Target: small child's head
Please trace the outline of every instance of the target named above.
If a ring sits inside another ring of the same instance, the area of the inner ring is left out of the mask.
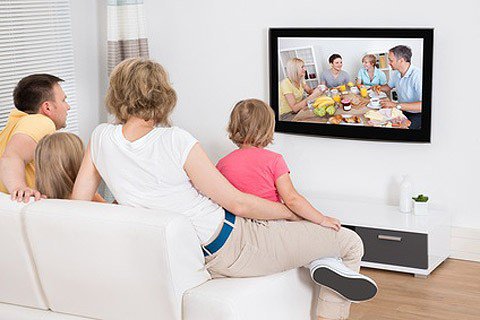
[[[273,142],[273,138],[275,123],[275,116],[271,107],[270,107],[263,101],[256,99],[248,99],[238,102],[232,110],[228,127],[229,139],[238,146],[247,145],[262,148]]]
[[[80,168],[84,153],[84,147],[80,138],[73,133],[59,132],[48,135],[41,139],[37,145],[35,152],[35,181],[37,190],[49,198],[64,199],[70,198],[76,178]]]

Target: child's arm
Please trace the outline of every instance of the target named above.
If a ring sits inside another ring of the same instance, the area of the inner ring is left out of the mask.
[[[277,190],[285,205],[297,215],[307,220],[325,227],[331,228],[337,231],[340,229],[340,223],[337,219],[323,215],[320,211],[317,210],[301,195],[295,189],[288,173],[287,173],[280,176],[275,182]]]

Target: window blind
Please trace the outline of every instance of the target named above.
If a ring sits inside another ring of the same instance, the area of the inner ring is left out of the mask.
[[[67,101],[71,107],[67,119],[67,131],[78,133],[78,125],[75,86],[73,50],[69,0],[0,0],[0,131],[5,126],[9,113],[14,108],[12,92],[15,86],[21,78],[34,73],[48,73],[59,77],[65,80],[61,85],[67,96]]]

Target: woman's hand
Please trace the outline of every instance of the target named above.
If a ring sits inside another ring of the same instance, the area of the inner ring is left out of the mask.
[[[316,87],[313,91],[311,95],[310,96],[311,98],[315,98],[318,97],[323,94],[324,90],[323,92],[319,87]]]
[[[324,92],[328,90],[326,89],[328,89],[326,85],[322,84],[320,84],[316,87],[323,93],[321,94],[326,93]]]
[[[340,221],[337,219],[332,217],[326,216],[324,216],[324,218],[320,225],[324,227],[330,228],[336,231],[339,231],[341,226]]]

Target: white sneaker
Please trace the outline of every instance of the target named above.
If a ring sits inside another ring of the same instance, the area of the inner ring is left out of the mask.
[[[309,267],[311,276],[314,282],[320,285],[326,286],[351,302],[360,302],[370,300],[376,295],[378,288],[375,282],[370,278],[354,271],[345,266],[341,260],[337,258],[321,258],[310,263]]]

